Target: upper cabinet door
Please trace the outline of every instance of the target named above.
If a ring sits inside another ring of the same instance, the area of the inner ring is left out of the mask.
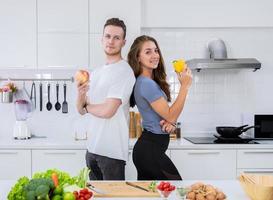
[[[38,64],[39,68],[56,67],[74,68],[83,67],[88,67],[88,46],[89,42],[88,35],[88,0],[37,0],[38,16]]]
[[[36,49],[37,39],[36,34],[37,30],[36,21],[36,0],[5,0],[7,1],[1,0],[0,3],[0,64],[0,68],[21,67],[26,67],[31,68],[36,67],[37,60],[36,59]]]
[[[161,28],[176,27],[174,28],[185,27],[187,28],[192,27],[204,27],[208,28],[213,27],[272,27],[273,23],[272,16],[273,1],[267,0],[263,0],[262,2],[245,0],[231,0],[227,1],[211,0],[202,1],[198,0],[174,0],[170,1],[162,0],[142,0],[142,27],[153,28],[159,27]]]
[[[87,33],[88,33],[88,0],[37,0],[38,16],[38,32],[44,32],[42,33],[49,32],[51,33],[58,32]]]
[[[90,20],[89,18],[90,26],[90,33],[102,33],[103,29],[103,27],[107,19],[110,18],[117,17],[123,20],[124,20],[125,24],[126,24],[128,33],[134,33],[139,34],[140,32],[140,18],[141,20],[140,11],[140,0],[129,1],[127,0],[117,0],[113,1],[105,0],[90,0],[89,6],[90,14]]]
[[[40,33],[38,36],[38,65],[40,69],[45,68],[69,68],[71,69],[84,67],[85,69],[88,65],[88,34],[80,34],[82,33],[77,34],[71,33],[72,34],[64,33]]]

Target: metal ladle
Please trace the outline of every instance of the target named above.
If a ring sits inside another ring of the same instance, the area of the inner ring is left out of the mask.
[[[50,82],[48,85],[48,103],[46,105],[47,110],[50,111],[52,109],[52,105],[50,101]]]
[[[57,102],[55,104],[55,108],[58,112],[61,108],[61,104],[59,102],[59,85],[57,82],[56,87],[56,94]]]

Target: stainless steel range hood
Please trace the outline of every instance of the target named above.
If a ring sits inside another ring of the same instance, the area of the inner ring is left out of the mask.
[[[199,71],[203,69],[244,69],[242,68],[248,69],[252,69],[255,71],[261,68],[261,64],[257,59],[253,58],[239,58],[235,59],[192,59],[187,61],[187,64],[189,68]]]
[[[208,43],[208,49],[210,57],[211,58],[197,58],[189,60],[187,62],[188,67],[195,70],[199,71],[203,69],[252,69],[255,71],[261,68],[261,63],[255,58],[227,58],[227,53],[225,43],[220,39],[214,39]]]

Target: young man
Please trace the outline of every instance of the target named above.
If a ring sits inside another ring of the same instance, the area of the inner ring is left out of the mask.
[[[90,180],[125,180],[125,165],[128,157],[129,135],[128,123],[129,121],[129,101],[135,81],[134,73],[131,68],[121,55],[121,51],[126,41],[126,27],[123,21],[117,18],[112,18],[107,20],[103,30],[102,44],[106,57],[105,65],[93,71],[91,74],[90,82],[83,85],[78,85],[78,91],[77,108],[80,114],[90,113],[90,125],[89,123],[90,136],[88,140],[86,159],[87,166],[91,169]],[[89,90],[89,98],[86,97]]]

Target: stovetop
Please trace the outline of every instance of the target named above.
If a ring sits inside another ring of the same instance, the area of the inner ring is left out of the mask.
[[[259,144],[258,142],[254,141],[254,138],[244,138],[240,137],[232,138],[226,138],[216,135],[213,136],[215,137],[185,137],[183,138],[195,144]]]

